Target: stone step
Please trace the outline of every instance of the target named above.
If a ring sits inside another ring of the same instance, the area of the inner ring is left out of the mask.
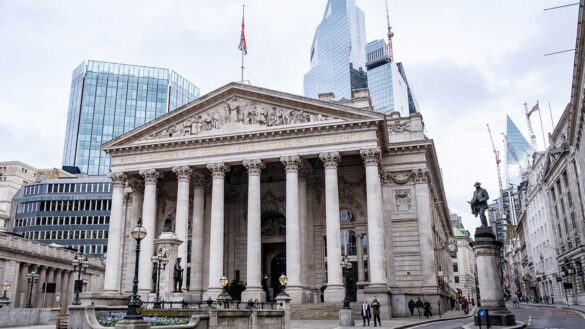
[[[331,320],[338,319],[339,315],[339,312],[343,306],[342,303],[310,303],[306,304],[293,304],[291,308],[291,320],[307,320],[316,319]],[[352,309],[355,318],[360,317],[360,304],[352,302],[350,305]]]

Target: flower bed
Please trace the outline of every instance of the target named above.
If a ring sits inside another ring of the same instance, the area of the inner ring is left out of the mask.
[[[182,325],[187,324],[190,320],[187,318],[168,317],[152,316],[145,316],[144,319],[147,322],[152,326]],[[98,319],[98,321],[102,326],[109,327],[115,327],[117,323],[123,319],[126,313],[111,313],[107,315]]]

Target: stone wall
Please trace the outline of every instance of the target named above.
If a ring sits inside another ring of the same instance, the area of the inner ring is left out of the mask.
[[[0,308],[0,328],[11,327],[27,327],[35,325],[47,325],[55,322],[59,309],[20,308],[19,308]]]

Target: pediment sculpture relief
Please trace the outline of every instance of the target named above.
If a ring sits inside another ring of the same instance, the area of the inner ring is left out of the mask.
[[[334,119],[333,117],[306,111],[277,106],[243,98],[238,98],[234,96],[215,106],[201,113],[197,113],[180,122],[171,124],[165,128],[143,138],[140,140],[160,139],[165,138],[196,135],[205,135],[215,130],[219,130],[223,128],[232,131],[240,131],[251,130],[255,128],[281,126],[302,123],[325,121]]]

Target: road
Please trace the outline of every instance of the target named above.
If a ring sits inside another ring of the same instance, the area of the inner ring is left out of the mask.
[[[521,305],[519,309],[514,309],[509,306],[509,308],[515,315],[517,321],[521,321],[528,324],[527,329],[583,329],[585,326],[585,315],[575,311],[570,310],[544,307],[538,307],[526,305]],[[470,318],[428,324],[414,327],[418,329],[460,329],[465,324],[472,322]]]

